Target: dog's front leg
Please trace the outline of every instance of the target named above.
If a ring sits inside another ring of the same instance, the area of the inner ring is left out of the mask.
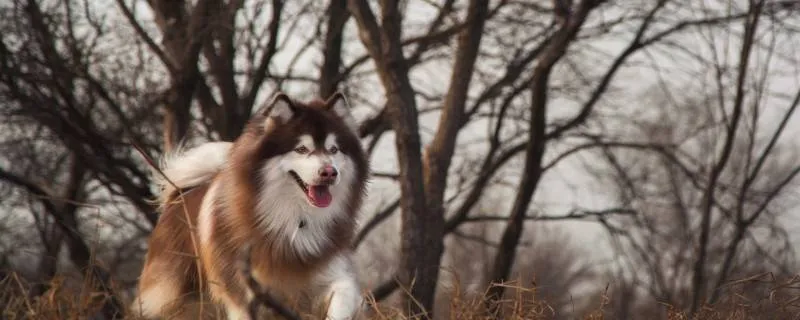
[[[327,302],[326,320],[338,320],[355,319],[361,306],[362,298],[355,274],[354,268],[350,260],[346,257],[336,257],[330,263],[324,275],[323,281],[326,284],[323,297]]]
[[[354,279],[341,279],[333,282],[329,287],[327,294],[329,303],[326,316],[326,319],[331,320],[347,320],[354,319],[362,301],[358,287]]]

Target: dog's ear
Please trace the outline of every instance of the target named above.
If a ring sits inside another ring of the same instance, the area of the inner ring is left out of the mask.
[[[268,117],[268,120],[277,124],[285,124],[295,115],[296,109],[291,99],[285,94],[279,91],[266,106],[262,109],[262,114]]]
[[[358,130],[358,126],[355,120],[352,116],[350,110],[350,106],[348,101],[344,94],[340,92],[335,92],[326,102],[326,107],[331,111],[338,115],[345,123],[351,130],[357,134]]]

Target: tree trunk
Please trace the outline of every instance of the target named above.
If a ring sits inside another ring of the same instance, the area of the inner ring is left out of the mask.
[[[503,233],[491,274],[492,283],[501,283],[507,280],[515,259],[517,247],[522,234],[524,223],[532,197],[540,180],[543,170],[541,165],[546,145],[546,121],[549,78],[554,66],[566,52],[567,48],[580,30],[588,15],[602,1],[590,0],[583,0],[575,9],[572,15],[563,19],[561,27],[549,42],[539,58],[532,77],[531,86],[532,102],[528,138],[529,142],[527,146],[523,173],[506,228]],[[490,313],[496,314],[499,307],[498,301],[503,298],[504,286],[494,285],[488,292],[487,307]]]
[[[344,26],[350,17],[349,11],[347,9],[347,0],[334,0],[330,2],[327,14],[328,20],[325,40],[324,55],[324,59],[319,80],[319,95],[324,98],[331,96],[337,89],[340,76],[340,72],[343,41],[343,32]]]
[[[211,30],[208,29],[212,11],[221,7],[221,3],[217,1],[199,1],[192,9],[191,13],[187,12],[185,1],[151,0],[149,5],[154,12],[157,24],[163,36],[163,42],[173,69],[171,86],[167,94],[164,119],[164,152],[169,152],[184,141],[189,131],[191,120],[190,108],[198,84],[202,79],[198,66],[201,50],[207,38],[211,37]]]
[[[466,20],[471,22],[468,27],[461,31],[458,38],[457,51],[448,91],[445,99],[442,113],[439,118],[438,129],[431,144],[426,148],[424,173],[425,177],[426,206],[429,210],[427,220],[428,227],[427,234],[421,235],[428,246],[428,250],[423,251],[425,266],[431,270],[425,273],[425,284],[431,286],[425,297],[434,300],[439,273],[439,267],[444,250],[444,216],[445,212],[444,203],[444,197],[447,186],[448,174],[454,152],[458,134],[466,117],[465,111],[468,94],[476,60],[479,52],[485,21],[488,15],[489,7],[489,0],[470,1]],[[426,307],[430,315],[434,315],[432,302],[430,307]]]
[[[408,76],[408,65],[403,53],[400,40],[401,32],[401,19],[397,1],[387,1],[382,3],[382,27],[378,26],[377,21],[366,0],[349,0],[350,11],[359,24],[361,39],[376,64],[381,81],[386,91],[387,105],[387,114],[395,134],[395,142],[399,165],[399,181],[401,192],[402,225],[401,230],[401,263],[398,277],[403,286],[407,287],[410,295],[406,295],[404,304],[409,314],[426,315],[433,307],[438,265],[431,265],[431,258],[438,256],[441,249],[441,237],[432,243],[427,243],[427,235],[433,233],[431,229],[436,227],[436,219],[427,212],[421,157],[417,107],[414,92]]]

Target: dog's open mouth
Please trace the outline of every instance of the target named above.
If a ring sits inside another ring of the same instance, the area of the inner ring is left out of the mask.
[[[289,171],[289,172],[295,180],[300,188],[305,194],[308,200],[313,206],[323,208],[329,206],[332,201],[332,196],[329,189],[329,185],[310,185],[304,182],[300,177],[295,171]]]

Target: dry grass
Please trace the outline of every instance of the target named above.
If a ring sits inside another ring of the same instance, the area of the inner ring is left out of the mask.
[[[56,277],[48,285],[49,289],[39,296],[31,297],[30,292],[33,286],[13,272],[0,281],[0,307],[2,311],[0,318],[7,319],[86,319],[97,313],[105,301],[109,296],[105,293],[92,290],[94,286],[90,283],[86,283],[80,286],[71,286],[66,284],[65,277]]]
[[[766,273],[730,283],[728,287],[730,294],[722,298],[718,304],[706,306],[696,315],[690,315],[669,305],[655,302],[649,308],[657,308],[665,320],[704,319],[800,319],[800,275],[790,279],[779,280]],[[46,292],[38,297],[28,298],[32,286],[13,273],[0,280],[0,318],[7,319],[89,319],[95,316],[107,295],[90,290],[92,284],[68,285],[61,276],[53,280]],[[481,320],[486,319],[564,319],[562,315],[545,301],[536,299],[536,287],[527,287],[506,283],[506,298],[498,302],[498,314],[487,314],[484,297],[479,294],[467,294],[455,288],[450,294],[449,303],[448,309],[449,319]],[[576,318],[587,319],[616,319],[607,288]],[[366,319],[408,319],[398,307],[385,303],[378,303],[368,297],[367,301],[368,309]],[[205,317],[211,319],[220,318],[221,313],[214,307],[206,308]],[[279,319],[267,310],[261,310],[268,319]],[[305,315],[304,319],[313,319],[313,316]]]

